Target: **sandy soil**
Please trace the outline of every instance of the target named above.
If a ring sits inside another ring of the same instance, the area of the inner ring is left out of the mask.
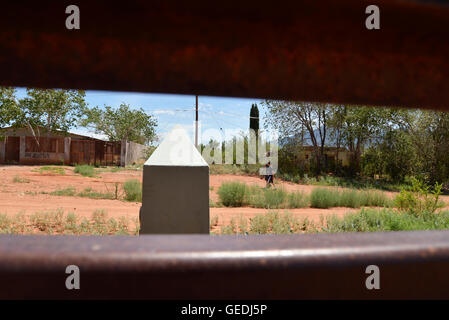
[[[39,166],[0,166],[0,213],[12,215],[22,212],[26,214],[30,214],[40,211],[54,210],[61,208],[66,212],[73,212],[81,216],[88,217],[97,209],[104,209],[110,217],[117,217],[125,215],[131,218],[138,217],[140,203],[135,203],[118,200],[98,200],[80,197],[62,196],[53,196],[39,192],[50,192],[69,187],[74,187],[78,193],[88,187],[96,191],[115,193],[115,183],[121,184],[129,179],[142,179],[142,171],[132,170],[121,170],[117,172],[107,172],[105,168],[103,172],[99,172],[97,177],[91,178],[81,176],[73,172],[74,168],[66,166],[64,175],[52,174],[43,174],[39,172]],[[210,208],[210,217],[219,216],[219,225],[213,229],[218,229],[223,225],[227,225],[233,217],[241,217],[250,218],[258,214],[265,214],[268,210],[246,207],[239,208]],[[230,175],[210,175],[210,198],[215,201],[219,198],[216,193],[222,182],[227,181],[237,181],[260,186],[265,186],[265,181],[257,177]],[[304,208],[287,210],[298,218],[308,217],[310,220],[318,222],[321,216],[334,214],[341,216],[348,212],[353,212],[358,210],[346,208],[316,209],[311,208]],[[315,186],[295,184],[276,180],[277,187],[282,187],[289,191],[302,191],[309,194]],[[27,183],[18,183],[12,181],[16,175],[30,181]],[[449,196],[444,196],[443,200],[449,203]]]

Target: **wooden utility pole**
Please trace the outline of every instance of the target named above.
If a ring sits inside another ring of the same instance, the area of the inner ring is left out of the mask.
[[[195,147],[198,148],[198,95],[196,95],[196,109],[195,126]]]

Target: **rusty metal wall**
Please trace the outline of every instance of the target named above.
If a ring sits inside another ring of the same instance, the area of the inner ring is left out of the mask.
[[[120,165],[120,158],[121,142],[115,142],[95,141],[95,164],[99,165],[108,166],[112,165],[116,166]]]
[[[94,164],[95,160],[95,140],[72,140],[70,147],[70,164]]]
[[[18,163],[20,158],[20,138],[18,137],[6,137],[5,156],[5,162],[8,163]]]
[[[322,234],[307,235],[223,236],[192,235],[160,236],[22,236],[0,235],[0,299],[43,298],[64,299],[304,299],[449,299],[449,231],[421,231],[414,232]],[[77,265],[80,270],[80,290],[67,290],[65,286],[67,276],[65,272],[67,265]],[[377,265],[380,270],[380,290],[367,290],[365,283],[368,276],[365,269],[370,265]]]
[[[4,85],[93,89],[286,99],[343,103],[438,108],[449,108],[449,7],[416,1],[307,0],[283,1],[257,0],[216,2],[204,0],[178,1],[130,1],[117,3],[106,1],[78,1],[82,16],[80,30],[66,30],[65,25],[65,2],[44,0],[23,5],[19,2],[6,2],[0,13],[0,84]],[[381,29],[373,31],[365,29],[365,8],[370,4],[377,4],[381,11]]]

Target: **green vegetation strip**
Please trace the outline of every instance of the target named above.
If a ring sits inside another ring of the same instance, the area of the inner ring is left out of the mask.
[[[293,193],[289,193],[282,189],[265,189],[255,186],[247,186],[246,184],[238,182],[224,182],[219,188],[218,193],[221,204],[228,207],[233,207],[250,206],[258,208],[269,208],[273,209],[278,208],[302,208],[308,206],[308,197],[304,194],[300,192]]]
[[[106,199],[117,200],[122,199],[127,201],[138,202],[142,202],[142,186],[141,182],[136,179],[132,179],[126,181],[123,185],[123,190],[124,196],[119,190],[119,185],[120,184],[116,183],[114,193],[110,192],[102,192],[96,191],[91,188],[86,188],[81,192],[77,193],[75,187],[68,187],[50,192],[41,191],[40,194],[47,194],[57,196],[73,196],[86,197],[92,199]],[[37,193],[27,192],[31,195],[35,195]]]
[[[38,172],[41,174],[53,174],[64,175],[65,173],[65,169],[61,167],[55,166],[43,166],[45,167],[40,167],[39,169],[35,169],[31,170],[34,172]]]
[[[76,173],[80,174],[85,177],[94,177],[95,175],[95,171],[93,166],[87,165],[76,165],[74,171]]]
[[[449,211],[442,211],[438,213],[426,213],[416,214],[410,211],[404,212],[392,209],[382,209],[364,208],[356,213],[349,213],[342,217],[331,215],[326,218],[321,217],[321,223],[313,223],[306,218],[302,219],[298,219],[288,212],[281,213],[277,212],[269,212],[265,214],[257,215],[247,221],[244,217],[232,218],[230,224],[222,227],[217,231],[211,232],[213,234],[282,234],[305,233],[314,233],[325,232],[329,233],[344,232],[375,232],[398,231],[427,230],[440,230],[449,229]],[[217,226],[219,222],[217,215],[211,218],[211,229]]]
[[[139,223],[137,219],[132,220],[123,215],[117,219],[113,218],[109,218],[104,210],[100,209],[95,210],[89,219],[80,217],[72,212],[65,214],[61,208],[55,211],[48,211],[38,212],[31,215],[27,215],[20,213],[14,216],[9,216],[4,214],[0,214],[0,234],[46,234],[53,235],[57,234],[74,235],[137,235],[139,231]]]
[[[381,192],[370,190],[366,191],[348,190],[338,190],[327,188],[318,188],[313,190],[310,197],[301,192],[296,192],[290,193],[281,188],[275,189],[267,189],[254,186],[248,186],[243,183],[237,182],[224,182],[217,191],[222,205],[229,207],[234,207],[249,206],[259,208],[277,209],[286,208],[302,208],[310,206],[314,208],[348,207],[353,208],[358,208],[365,206],[392,207],[393,201],[385,194]]]

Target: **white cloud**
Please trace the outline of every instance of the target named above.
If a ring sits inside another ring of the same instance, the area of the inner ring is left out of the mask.
[[[157,109],[158,110],[154,110],[153,113],[156,114],[162,114],[175,115],[175,111],[171,110]]]

